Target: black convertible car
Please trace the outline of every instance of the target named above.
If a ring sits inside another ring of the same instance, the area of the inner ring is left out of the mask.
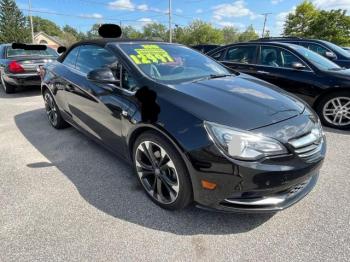
[[[38,65],[43,65],[56,59],[58,56],[57,52],[50,48],[44,45],[35,45],[19,44],[13,43],[15,44],[4,44],[0,45],[0,71],[1,85],[6,93],[12,93],[16,91],[16,87],[40,86],[41,81],[37,71]]]
[[[245,74],[232,74],[220,64],[200,53],[182,45],[147,41],[125,41],[114,38],[79,42],[68,49],[58,60],[44,67],[42,73],[42,92],[49,121],[52,126],[59,129],[70,124],[133,164],[137,176],[148,196],[161,207],[169,209],[181,209],[193,202],[202,207],[224,211],[246,211],[256,212],[277,211],[288,207],[304,197],[315,185],[325,155],[326,147],[321,125],[316,114],[302,102],[274,86]]]

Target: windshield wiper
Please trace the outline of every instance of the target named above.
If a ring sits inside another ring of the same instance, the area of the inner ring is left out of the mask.
[[[211,75],[200,78],[193,81],[193,82],[197,82],[205,80],[208,80],[217,78],[221,78],[231,76],[237,76],[233,74],[211,74]]]
[[[232,74],[220,74],[214,75],[216,74],[211,74],[209,78],[210,79],[221,78],[225,77],[232,76]]]

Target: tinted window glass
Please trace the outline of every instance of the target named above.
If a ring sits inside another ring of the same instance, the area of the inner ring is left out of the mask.
[[[230,61],[238,63],[249,64],[253,63],[254,59],[254,56],[256,51],[256,47],[254,46],[242,46],[238,47],[233,47],[229,49],[226,55],[226,61]]]
[[[225,75],[230,73],[227,69],[218,63],[204,55],[187,47],[175,44],[158,43],[152,44],[121,43],[119,46],[125,53],[129,57],[130,61],[144,73],[154,80],[164,83],[171,84],[175,84],[184,82],[193,81],[218,75]]]
[[[310,62],[315,66],[322,70],[337,70],[341,69],[338,65],[329,60],[322,56],[306,48],[299,46],[296,45],[291,47],[299,53],[299,54]]]
[[[210,56],[217,60],[221,60],[221,58],[223,54],[225,49],[223,50],[222,50]]]
[[[12,49],[12,47],[8,47],[7,50],[7,57],[20,57],[31,56],[50,57],[56,57],[59,55],[51,48],[49,47],[48,46],[46,50],[32,50],[16,49]]]
[[[87,74],[89,72],[95,69],[103,67],[107,65],[109,65],[116,61],[116,57],[110,52],[104,48],[92,45],[87,45],[85,46],[81,46],[76,65],[77,70]]]
[[[322,41],[326,46],[330,47],[330,48],[343,56],[347,58],[350,58],[350,53],[346,51],[342,48],[339,46],[327,41]]]
[[[320,45],[311,43],[308,43],[307,46],[308,49],[317,53],[321,55],[325,55],[326,52],[329,51],[329,50],[325,48]]]
[[[75,65],[77,57],[79,51],[79,47],[77,47],[75,48],[69,52],[67,56],[65,58],[63,62],[63,64],[67,65],[67,66],[75,68]]]
[[[306,66],[300,59],[290,52],[284,49],[278,47],[268,46],[262,46],[261,49],[260,56],[259,58],[260,64],[268,66],[286,68],[293,68],[292,64],[295,63],[300,63]]]

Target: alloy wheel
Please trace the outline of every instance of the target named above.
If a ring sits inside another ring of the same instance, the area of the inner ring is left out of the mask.
[[[335,97],[327,102],[324,106],[323,109],[323,115],[326,121],[330,123],[331,124],[338,126],[345,126],[350,124],[350,97]]]
[[[57,121],[58,117],[57,109],[52,97],[49,93],[46,93],[44,97],[45,103],[46,112],[49,120],[52,125],[55,126],[57,125]]]
[[[138,146],[135,153],[135,158],[136,170],[143,186],[149,195],[157,201],[163,204],[170,204],[177,200],[179,192],[179,179],[177,171],[173,161],[170,157],[166,150],[156,143],[149,141],[143,141]]]

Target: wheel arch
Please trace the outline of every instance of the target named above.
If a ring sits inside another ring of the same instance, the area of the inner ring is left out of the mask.
[[[350,94],[350,88],[333,88],[329,90],[327,90],[317,97],[314,102],[312,106],[315,109],[317,109],[320,104],[320,103],[324,97],[325,97],[332,94],[341,93],[345,92]]]
[[[183,147],[178,143],[174,137],[165,130],[160,127],[154,125],[146,124],[140,124],[131,130],[127,136],[127,144],[130,158],[132,159],[132,152],[135,142],[139,136],[143,133],[148,131],[152,131],[157,133],[167,139],[177,150],[182,156],[182,158],[185,151]]]

